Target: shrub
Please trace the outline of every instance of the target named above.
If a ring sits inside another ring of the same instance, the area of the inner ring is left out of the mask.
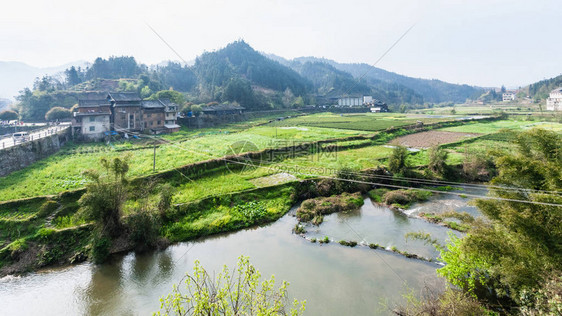
[[[5,110],[1,112],[0,113],[0,120],[5,120],[9,121],[12,120],[16,120],[18,119],[18,115],[15,111],[9,110]]]
[[[339,244],[344,245],[342,246],[354,247],[358,244],[357,243],[356,241],[348,241],[343,240],[339,241]]]
[[[93,236],[93,240],[91,246],[91,257],[94,263],[102,263],[108,258],[111,245],[111,240],[99,232],[96,232]]]
[[[49,215],[57,209],[59,205],[58,203],[52,200],[46,200],[41,206],[38,214],[36,215],[40,218]]]
[[[60,120],[69,118],[73,115],[72,114],[70,110],[62,107],[52,107],[45,115],[45,119],[48,121]]]
[[[159,195],[158,210],[162,215],[166,213],[166,212],[170,207],[172,203],[172,200],[174,193],[173,187],[170,184],[166,183],[159,188]]]
[[[323,215],[331,214],[332,213],[357,209],[363,205],[364,201],[360,193],[351,194],[347,193],[340,194],[329,197],[320,197],[303,201],[296,213],[297,218],[302,222],[307,222],[312,221],[316,226],[323,222]]]
[[[26,238],[21,238],[16,240],[8,245],[8,249],[12,258],[16,258],[22,253],[29,248],[29,246],[26,240]]]
[[[130,238],[138,250],[143,250],[146,248],[151,248],[155,246],[159,235],[160,221],[159,216],[153,211],[142,209],[128,216],[126,220],[126,224],[130,234]]]
[[[428,169],[440,176],[446,175],[447,167],[446,162],[448,154],[445,150],[437,145],[435,145],[429,149],[429,160]]]
[[[431,192],[419,190],[413,190],[396,190],[387,192],[382,196],[382,200],[385,204],[390,205],[397,205],[403,208],[408,208],[412,202],[424,201],[428,199],[432,195]]]
[[[290,303],[288,299],[287,282],[283,282],[279,288],[275,287],[275,277],[262,281],[260,272],[250,263],[248,257],[239,257],[236,269],[230,270],[225,266],[216,276],[212,276],[196,261],[192,274],[187,274],[181,282],[183,286],[175,286],[172,293],[161,299],[161,310],[166,315],[185,315],[189,314],[202,315],[291,315],[297,316],[302,314],[305,309],[305,301],[301,302],[295,300]],[[182,294],[181,289],[186,289]]]
[[[408,151],[406,147],[402,146],[396,146],[393,150],[388,160],[388,166],[390,171],[394,173],[403,173],[407,170],[409,166],[408,159]]]

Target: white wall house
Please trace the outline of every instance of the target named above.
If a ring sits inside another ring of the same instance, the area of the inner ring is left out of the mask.
[[[371,96],[363,96],[363,104],[371,104],[373,101],[373,97]]]
[[[556,89],[551,91],[549,97],[546,102],[546,109],[550,111],[562,111],[562,87]]]
[[[342,107],[345,106],[359,106],[363,105],[363,97],[342,97],[338,98],[338,106]]]
[[[516,95],[515,92],[505,92],[504,94],[503,92],[502,99],[504,101],[512,101],[516,99]]]
[[[100,114],[98,113],[90,115],[84,113],[82,116],[82,128],[81,132],[84,137],[91,139],[98,139],[103,138],[105,132],[110,131],[110,114]]]

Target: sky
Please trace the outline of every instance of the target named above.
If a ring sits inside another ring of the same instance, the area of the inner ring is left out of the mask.
[[[147,26],[153,27],[185,60],[192,60],[202,52],[216,50],[235,40],[243,39],[257,50],[289,58],[304,56],[322,57],[342,62],[361,62],[373,65],[409,27],[413,27],[376,66],[391,71],[410,76],[488,87],[504,85],[513,88],[562,74],[562,42],[560,34],[562,27],[562,6],[559,0],[425,0],[416,1],[396,0],[321,0],[238,0],[186,0],[180,1],[110,0],[83,1],[69,0],[4,1],[0,15],[0,61],[18,61],[40,67],[50,67],[80,60],[92,61],[97,57],[129,55],[146,64],[179,59]]]

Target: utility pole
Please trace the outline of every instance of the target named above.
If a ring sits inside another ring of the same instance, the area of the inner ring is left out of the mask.
[[[153,172],[155,172],[156,158],[156,144],[154,145],[153,158]]]

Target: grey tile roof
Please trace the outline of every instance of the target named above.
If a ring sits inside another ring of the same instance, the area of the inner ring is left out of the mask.
[[[107,99],[96,100],[92,99],[93,100],[88,99],[82,100],[84,99],[79,99],[79,107],[107,107],[111,105]]]
[[[141,103],[143,108],[154,108],[152,109],[164,108],[164,104],[159,100],[143,100]]]
[[[141,101],[141,99],[138,93],[132,92],[110,92],[109,94],[112,99],[117,102],[137,102]]]

